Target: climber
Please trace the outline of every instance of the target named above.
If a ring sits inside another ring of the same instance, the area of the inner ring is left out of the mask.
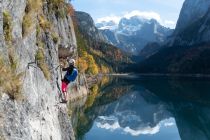
[[[67,103],[67,88],[69,83],[75,81],[76,77],[77,79],[78,72],[77,68],[75,66],[75,60],[73,59],[67,59],[68,63],[69,63],[69,67],[65,68],[62,68],[62,71],[66,71],[66,73],[63,79],[62,80],[62,91],[64,96],[64,100],[63,98],[62,103]]]

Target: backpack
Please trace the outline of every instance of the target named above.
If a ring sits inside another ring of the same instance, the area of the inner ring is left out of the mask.
[[[74,68],[71,74],[67,74],[65,77],[69,80],[68,81],[72,82],[75,81],[76,77],[77,79],[78,74],[78,70],[75,68]]]

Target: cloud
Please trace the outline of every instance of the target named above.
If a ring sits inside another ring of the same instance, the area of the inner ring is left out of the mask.
[[[113,120],[116,122],[112,123],[105,122],[101,123],[103,122],[97,122],[96,125],[98,128],[106,129],[107,130],[114,131],[118,129],[121,129],[124,133],[129,134],[133,136],[138,136],[143,134],[144,135],[149,134],[153,135],[151,134],[155,134],[159,132],[160,130],[160,126],[159,124],[154,127],[147,126],[139,128],[136,130],[132,129],[129,127],[128,126],[124,128],[122,128],[119,124],[118,120]]]
[[[135,11],[127,12],[124,14],[120,16],[117,16],[113,14],[112,15],[100,18],[97,19],[96,22],[97,23],[105,21],[105,22],[114,21],[115,23],[119,23],[120,19],[123,18],[123,17],[128,19],[134,16],[138,16],[146,19],[155,19],[160,22],[161,20],[161,18],[159,14],[155,12],[151,11],[150,12],[146,11],[142,11],[134,10]]]
[[[175,28],[176,24],[176,22],[171,20],[165,20],[163,24],[165,27]]]
[[[103,18],[98,18],[96,21],[96,23],[105,22],[113,21],[113,23],[114,21],[117,25],[122,17],[113,15],[109,15],[111,16],[101,17]]]
[[[124,17],[128,19],[134,16],[138,16],[146,19],[155,19],[160,22],[161,20],[161,18],[159,14],[155,12],[151,11],[147,12],[149,11],[141,11],[135,10],[130,12],[129,12],[124,15],[123,17]]]
[[[175,123],[173,122],[167,122],[163,125],[166,127],[169,127],[175,125]]]
[[[118,24],[121,18],[126,18],[128,19],[134,16],[138,16],[142,18],[150,20],[150,19],[154,19],[156,20],[162,25],[166,27],[173,28],[175,28],[176,22],[171,20],[165,20],[161,18],[160,14],[157,13],[152,11],[143,11],[136,10],[129,12],[125,12],[125,13],[120,15],[116,15],[112,14],[112,15],[96,19],[96,23],[105,22],[113,21],[114,22],[117,24]]]
[[[144,135],[151,134],[152,135],[158,133],[160,130],[160,126],[158,125],[154,127],[149,127],[148,125],[148,127],[137,129],[139,130],[134,130],[129,127],[124,128],[124,132],[131,134],[133,136],[138,136],[143,134]]]
[[[108,130],[113,131],[120,128],[120,126],[118,122],[114,122],[113,124],[106,123],[102,124],[103,123],[98,123],[95,125],[99,128],[102,128]]]
[[[129,125],[125,127],[120,126],[118,118],[114,116],[99,116],[97,123],[96,121],[96,126],[99,128],[105,129],[113,132],[113,131],[117,130],[121,130],[123,133],[133,135],[131,136],[148,135],[153,135],[158,133],[162,127],[166,127],[167,128],[172,127],[176,125],[175,122],[174,118],[169,118],[161,121],[153,127],[152,127],[148,125],[143,125],[142,127],[140,123],[138,128],[134,129],[130,128]]]

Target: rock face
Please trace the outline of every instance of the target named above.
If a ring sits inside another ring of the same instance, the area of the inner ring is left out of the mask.
[[[192,45],[210,41],[209,38],[209,34],[210,30],[209,25],[209,13],[210,13],[209,9],[210,5],[210,1],[206,0],[186,0],[183,5],[177,24],[176,28],[173,35],[172,36],[168,41],[167,45],[171,46],[178,45],[184,46],[188,45]]]
[[[205,15],[201,18],[194,22],[190,25],[185,28],[180,32],[176,34],[173,41],[173,45],[182,45],[182,46],[186,45],[190,45],[203,43],[208,42],[206,43],[210,42],[209,36],[210,34],[210,24],[209,26],[210,20],[210,10],[208,11],[207,11]]]
[[[101,69],[105,68],[115,72],[123,71],[127,65],[131,62],[129,56],[121,51],[119,48],[113,45],[106,41],[106,40],[102,34],[96,27],[92,18],[89,14],[84,12],[76,11],[75,14],[75,21],[77,24],[77,36],[80,36],[80,41],[78,38],[78,48],[84,48],[82,49],[87,50],[87,53],[93,56],[97,64]],[[81,54],[83,54],[81,49],[80,49],[81,51],[80,55]],[[105,69],[105,72],[101,72],[103,73],[107,73]],[[84,55],[80,57],[84,57],[86,55]]]
[[[130,18],[122,18],[117,26],[112,24],[111,25],[109,21],[107,24],[103,23],[99,23],[95,25],[100,29],[106,40],[126,52],[128,52],[133,55],[138,55],[141,50],[147,45],[147,43],[153,42],[162,43],[166,40],[167,36],[171,35],[173,31],[174,30],[172,30],[161,25],[156,20],[152,19],[150,20],[142,18],[137,16],[134,16]]]
[[[210,1],[208,0],[185,0],[185,1],[181,10],[181,11],[177,24],[176,28],[175,33],[179,32],[189,25],[205,15],[208,10],[210,5]]]
[[[103,36],[98,30],[95,26],[94,22],[92,18],[88,13],[77,11],[76,13],[75,11],[75,15],[76,17],[78,22],[77,23],[81,30],[81,32],[86,34],[86,36],[88,36],[95,40],[100,41],[98,42],[103,41],[105,40]]]
[[[156,53],[152,55],[147,59],[140,63],[139,66],[138,71],[145,73],[164,73],[187,74],[210,74],[210,66],[208,63],[210,59],[209,57],[210,51],[210,41],[209,37],[210,33],[210,11],[209,9],[210,5],[210,1],[206,0],[186,0],[181,11],[179,19],[174,33],[166,43]]]
[[[58,48],[66,48],[74,59],[77,55],[77,49],[76,40],[72,20],[69,13],[62,13],[63,8],[69,7],[67,3],[61,3],[64,5],[56,5],[50,1],[42,1],[36,5],[37,3],[30,5],[30,2],[36,2],[38,1],[15,0],[0,0],[0,56],[8,56],[7,52],[10,47],[14,53],[13,55],[17,57],[18,63],[17,71],[24,74],[21,78],[22,84],[22,89],[20,94],[23,96],[23,100],[13,99],[0,88],[0,135],[0,139],[11,140],[15,140],[19,139],[24,140],[36,140],[40,139],[47,140],[74,140],[74,134],[68,114],[66,106],[59,104],[60,88],[61,83],[60,70],[55,68],[59,65]],[[10,26],[12,39],[8,39],[6,35],[10,33],[6,31],[5,25],[3,25],[3,15],[5,16],[4,20],[9,16],[10,21],[8,21]],[[40,51],[44,54],[42,58],[37,57]],[[7,57],[5,57],[5,63],[9,63]],[[74,83],[80,88],[79,82]],[[46,69],[42,68],[45,64]],[[26,19],[28,15],[30,20]],[[50,75],[47,79],[46,75]]]

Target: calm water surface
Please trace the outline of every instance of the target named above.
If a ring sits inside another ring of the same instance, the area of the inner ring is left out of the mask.
[[[105,77],[101,82],[91,88],[91,96],[86,99],[82,100],[70,105],[72,112],[72,122],[78,140],[210,140],[210,79],[186,78],[149,77],[137,77],[139,78],[131,77]]]

